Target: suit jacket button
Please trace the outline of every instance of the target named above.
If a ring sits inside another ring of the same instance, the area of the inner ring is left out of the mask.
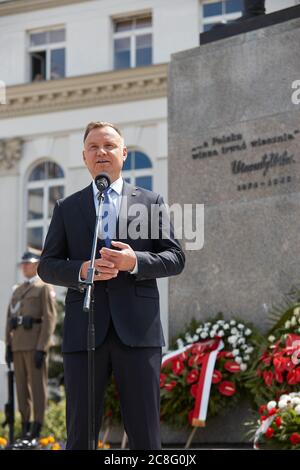
[[[108,287],[105,287],[105,292],[108,293],[109,291]]]

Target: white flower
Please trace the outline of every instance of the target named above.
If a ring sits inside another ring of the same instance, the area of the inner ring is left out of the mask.
[[[291,400],[292,404],[295,405],[300,405],[300,398],[298,397],[293,397]]]
[[[230,323],[230,325],[236,325],[236,321],[235,320],[231,320]]]
[[[207,338],[208,334],[206,332],[202,332],[200,335],[201,338],[203,339]]]
[[[215,335],[215,332],[213,331],[210,332],[210,336],[212,339]]]
[[[242,358],[240,356],[236,356],[235,358],[235,362],[239,364],[243,363],[242,362]]]
[[[250,356],[249,355],[245,355],[244,358],[245,361],[249,361],[250,360]]]
[[[254,348],[251,346],[250,346],[246,349],[246,353],[251,354],[253,352]]]
[[[272,343],[273,342],[274,342],[276,338],[272,335],[271,335],[268,337],[268,341]]]
[[[237,327],[236,329],[235,327],[231,329],[231,334],[234,335],[238,334],[238,332]]]
[[[300,405],[297,405],[295,408],[295,413],[298,415],[300,415]]]
[[[232,350],[233,357],[234,356],[238,356],[240,352],[239,349],[236,349]]]
[[[193,339],[189,333],[188,332],[185,336],[185,338],[188,344],[189,343],[193,343]]]
[[[248,328],[247,328],[245,332],[245,335],[248,336],[252,334],[252,330]]]
[[[244,325],[240,323],[239,325],[238,323],[238,327],[239,329],[243,329],[246,327]]]
[[[219,338],[220,337],[223,337],[224,335],[224,331],[220,330],[218,333]]]
[[[223,320],[219,320],[216,322],[220,325],[224,325],[225,321]]]
[[[289,329],[291,326],[291,322],[290,321],[286,321],[285,324],[285,329]]]
[[[270,410],[276,407],[277,404],[276,401],[270,401],[267,405],[267,409]]]
[[[287,401],[285,400],[280,400],[278,404],[278,407],[281,409],[285,408],[287,405]]]
[[[240,366],[241,371],[243,371],[243,372],[247,370],[247,365],[245,363],[241,363]]]
[[[195,334],[194,336],[193,334],[193,342],[195,342],[199,340],[199,336]]]
[[[283,400],[288,401],[286,400],[290,400],[290,396],[288,394],[284,394],[280,396],[280,401]]]
[[[179,348],[180,350],[183,346],[184,348],[184,343],[182,339],[180,338],[176,340],[178,350]]]
[[[229,344],[233,344],[236,340],[234,336],[229,336],[228,339]]]
[[[293,314],[296,316],[300,316],[300,307],[296,307],[293,311]]]
[[[224,323],[224,329],[227,330],[231,327],[226,323],[225,325]]]
[[[202,327],[198,327],[196,330],[196,333],[199,334],[202,332]]]
[[[296,317],[293,316],[291,320],[291,325],[294,326],[295,326],[297,322]]]
[[[239,338],[237,342],[237,344],[241,345],[245,343],[246,339],[245,341],[245,338]]]

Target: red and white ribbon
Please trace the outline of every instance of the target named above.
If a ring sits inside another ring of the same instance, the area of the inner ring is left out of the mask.
[[[161,366],[162,368],[185,352],[187,352],[191,349],[197,347],[199,353],[205,353],[204,358],[202,362],[200,375],[199,377],[194,409],[192,417],[192,426],[205,426],[207,411],[214,368],[218,352],[225,346],[220,337],[215,338],[201,342],[189,344],[175,351],[170,352],[163,357]]]

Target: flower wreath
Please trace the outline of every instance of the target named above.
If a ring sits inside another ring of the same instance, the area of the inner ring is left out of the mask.
[[[176,339],[177,349],[163,358],[160,381],[161,391],[161,419],[171,425],[184,426],[188,424],[195,426],[205,426],[206,409],[210,417],[216,415],[238,399],[244,386],[244,376],[253,358],[257,346],[261,338],[259,334],[250,325],[236,319],[224,320],[221,312],[217,317],[209,321],[200,323],[193,320],[186,331]],[[209,381],[206,380],[208,372],[203,373],[205,367],[211,371]],[[215,357],[213,363],[210,363],[210,357],[214,351]],[[202,411],[202,419],[199,419],[199,415]],[[196,407],[200,404],[200,409]]]

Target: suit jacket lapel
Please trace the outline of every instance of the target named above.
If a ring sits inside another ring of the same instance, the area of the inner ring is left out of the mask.
[[[79,206],[83,216],[93,236],[94,233],[96,218],[94,199],[92,184],[90,184],[90,185],[82,190],[79,194]]]
[[[122,193],[122,197],[118,220],[117,221],[116,233],[118,234],[118,239],[126,243],[128,242],[128,223],[129,225],[128,213],[130,206],[136,203],[136,199],[135,197],[137,193],[136,187],[128,183],[124,179]]]

